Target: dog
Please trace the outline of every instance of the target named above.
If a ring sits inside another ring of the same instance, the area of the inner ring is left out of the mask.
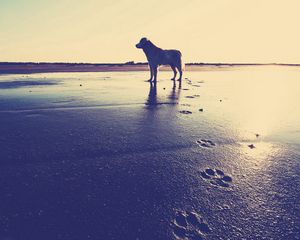
[[[174,73],[174,77],[170,80],[175,80],[176,78],[177,73],[176,68],[178,71],[180,76],[179,77],[178,81],[182,81],[182,74],[183,68],[182,55],[180,51],[176,50],[164,50],[154,45],[151,41],[144,37],[144,39],[143,37],[137,45],[136,43],[136,48],[142,49],[144,52],[147,58],[150,69],[150,78],[148,81],[152,82],[152,79],[155,83],[157,79],[157,75],[158,67],[161,65],[170,65]]]

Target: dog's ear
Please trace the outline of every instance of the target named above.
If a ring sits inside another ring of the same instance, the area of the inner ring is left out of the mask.
[[[149,40],[145,37],[144,37],[140,40],[141,43],[145,43]]]

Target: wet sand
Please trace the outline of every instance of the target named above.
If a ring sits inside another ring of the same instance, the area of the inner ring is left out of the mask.
[[[31,62],[0,62],[0,74],[21,74],[44,73],[73,72],[117,72],[140,71],[149,71],[148,63],[108,63],[110,64],[102,63],[51,63],[43,62],[39,63]],[[289,67],[293,67],[297,68],[300,67],[300,64],[280,64],[272,63],[268,64],[242,63],[185,63],[185,71],[211,71],[224,70],[228,69],[231,70],[234,68],[239,68],[260,67],[273,66]],[[171,71],[171,68],[168,66],[161,66],[159,71]]]
[[[300,131],[299,86],[300,68],[270,67],[228,68],[224,71],[186,71],[181,85],[169,80],[173,73],[160,71],[156,86],[143,81],[149,77],[147,72],[49,73],[25,75],[0,75],[0,172],[0,239],[62,239],[66,240],[99,239],[245,239],[300,239],[300,193]]]

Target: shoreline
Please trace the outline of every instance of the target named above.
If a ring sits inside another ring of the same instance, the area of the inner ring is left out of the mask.
[[[99,64],[87,63],[52,63],[40,62],[42,63],[26,62],[22,63],[16,62],[0,62],[0,74],[23,74],[44,73],[67,72],[109,72],[144,71],[148,71],[148,63],[103,63]],[[300,64],[264,63],[263,64],[259,63],[185,63],[185,71],[198,71],[217,70],[221,70],[234,67],[240,68],[241,67],[250,67],[269,66],[292,67],[300,67]],[[166,66],[163,66],[159,68],[162,71],[171,71],[170,67]]]

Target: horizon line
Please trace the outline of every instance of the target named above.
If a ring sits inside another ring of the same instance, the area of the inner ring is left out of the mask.
[[[0,64],[56,64],[77,65],[148,65],[148,62],[137,62],[133,61],[121,62],[103,62],[99,63],[85,62],[58,62],[60,61],[54,62],[50,62],[44,61],[40,62],[30,61],[19,61],[21,62],[15,61],[5,61],[1,62],[0,60]],[[296,66],[300,66],[300,63],[278,63],[274,62],[274,63],[270,62],[266,63],[257,62],[250,62],[246,63],[242,62],[188,62],[184,64],[187,65],[277,65]]]

